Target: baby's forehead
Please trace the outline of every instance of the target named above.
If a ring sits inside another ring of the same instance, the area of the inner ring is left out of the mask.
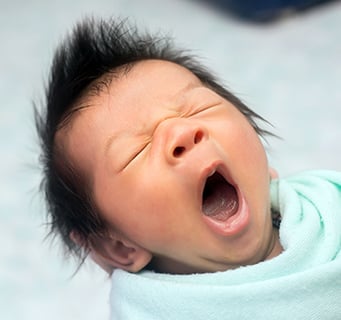
[[[92,113],[87,115],[87,118],[96,117],[94,110],[96,107],[96,113],[100,116],[101,111],[109,112],[115,117],[121,117],[121,120],[127,125],[130,119],[135,113],[140,112],[144,107],[145,113],[149,111],[149,106],[155,106],[154,110],[169,109],[173,109],[180,105],[189,93],[197,88],[207,88],[202,83],[198,77],[186,68],[172,62],[157,60],[147,60],[136,63],[129,67],[114,72],[106,74],[94,82],[80,101],[79,108],[82,114]]]
[[[144,60],[136,63],[127,68],[121,69],[111,78],[110,84],[108,87],[108,93],[114,95],[116,99],[131,97],[136,96],[137,100],[147,99],[151,96],[162,96],[165,98],[171,98],[182,94],[192,87],[202,86],[202,83],[196,75],[186,68],[173,62],[160,60]],[[103,83],[101,79],[98,83]]]

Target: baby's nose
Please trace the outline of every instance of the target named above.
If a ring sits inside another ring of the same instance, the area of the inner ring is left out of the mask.
[[[197,144],[201,142],[202,139],[204,134],[202,133],[204,132],[199,129],[197,130],[189,130],[183,131],[178,133],[176,141],[174,141],[174,145],[171,148],[172,156],[176,158],[183,156],[185,152],[189,151],[192,148]]]
[[[177,119],[169,119],[164,121],[163,126],[163,133],[165,141],[164,147],[164,151],[166,155],[167,160],[173,162],[179,161],[204,140],[208,137],[207,129],[199,123],[194,121],[193,119],[187,119],[179,118]]]

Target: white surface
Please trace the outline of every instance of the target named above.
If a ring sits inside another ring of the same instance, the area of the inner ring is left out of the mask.
[[[270,162],[283,175],[305,169],[320,168],[341,170],[341,132],[340,128],[341,112],[341,40],[341,3],[337,2],[303,14],[289,17],[274,24],[262,26],[242,23],[231,18],[223,12],[218,12],[189,1],[127,0],[71,1],[61,0],[57,2],[38,0],[33,1],[1,0],[0,5],[0,93],[1,97],[0,118],[0,294],[0,320],[33,319],[106,319],[109,313],[107,304],[109,288],[107,278],[95,267],[86,267],[71,279],[75,266],[71,263],[64,263],[59,249],[43,241],[46,230],[44,226],[44,208],[38,191],[39,171],[37,164],[38,147],[34,129],[31,101],[40,97],[53,50],[58,41],[77,19],[87,14],[129,16],[150,29],[170,31],[180,45],[193,49],[245,102],[275,125],[275,131],[283,140],[270,139]]]

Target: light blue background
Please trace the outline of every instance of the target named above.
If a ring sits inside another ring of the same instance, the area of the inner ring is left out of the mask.
[[[321,168],[341,170],[341,129],[341,3],[337,2],[306,13],[289,15],[275,24],[265,25],[254,25],[236,21],[223,12],[215,11],[189,1],[172,0],[96,0],[61,0],[57,1],[35,0],[0,0],[0,11],[0,171],[0,320],[33,319],[107,319],[109,282],[99,269],[91,264],[86,265],[75,277],[71,279],[75,264],[63,262],[61,250],[45,241],[44,208],[38,189],[40,177],[37,161],[39,150],[33,124],[32,100],[39,101],[43,91],[43,80],[47,75],[53,49],[66,31],[82,16],[89,14],[129,16],[152,30],[162,29],[171,33],[180,45],[193,49],[225,82],[229,87],[256,111],[273,123],[275,131],[283,140],[270,139],[269,155],[271,163],[283,175],[306,169]]]

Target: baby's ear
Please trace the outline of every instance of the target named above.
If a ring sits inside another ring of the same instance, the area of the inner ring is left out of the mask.
[[[85,242],[83,238],[77,231],[73,230],[72,230],[69,235],[69,236],[72,241],[73,242],[80,247],[84,247],[85,246]]]
[[[115,235],[108,237],[95,237],[90,240],[90,255],[93,260],[106,271],[110,274],[112,273],[113,269],[118,268],[131,272],[137,272],[141,270],[149,263],[152,258],[152,254],[148,251],[121,236]]]

